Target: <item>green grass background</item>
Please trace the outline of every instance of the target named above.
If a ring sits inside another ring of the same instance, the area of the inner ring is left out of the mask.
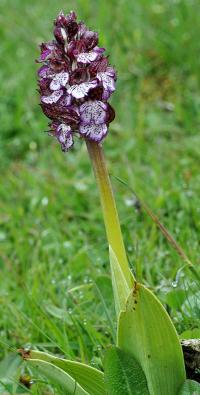
[[[106,47],[110,57],[118,72],[117,90],[111,102],[116,111],[116,119],[111,125],[109,135],[104,144],[104,149],[112,179],[125,241],[131,266],[142,276],[143,281],[154,290],[167,307],[179,332],[199,327],[198,285],[194,277],[186,270],[178,271],[184,264],[144,212],[138,209],[133,194],[114,177],[119,177],[137,192],[184,248],[186,253],[199,271],[200,187],[200,71],[200,0],[100,0],[52,1],[0,0],[0,85],[1,89],[0,104],[1,133],[0,144],[0,252],[0,310],[1,360],[11,351],[22,346],[37,347],[100,366],[104,348],[114,341],[115,323],[109,274],[108,251],[97,189],[85,145],[78,140],[73,151],[63,154],[55,141],[43,133],[47,128],[47,119],[41,114],[36,86],[36,74],[37,66],[34,61],[38,56],[38,43],[52,38],[52,21],[62,8],[66,13],[73,9],[78,12],[78,17],[100,33],[100,44]]]

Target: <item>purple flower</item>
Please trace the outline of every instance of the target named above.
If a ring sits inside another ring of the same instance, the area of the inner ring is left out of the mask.
[[[98,46],[98,34],[88,29],[83,22],[77,22],[76,14],[71,12],[67,15],[60,13],[54,22],[54,35],[55,39],[50,42],[41,44],[41,54],[39,60],[43,64],[38,71],[38,82],[41,101],[41,107],[44,113],[51,121],[49,134],[55,137],[60,144],[63,151],[68,151],[73,145],[73,137],[76,135],[100,143],[108,132],[109,123],[114,119],[115,115],[114,111],[107,101],[115,89],[116,73],[114,69],[109,65],[108,58],[104,56],[105,49]]]
[[[100,82],[102,82],[103,88],[104,88],[103,97],[104,100],[107,100],[110,96],[115,90],[115,81],[116,75],[114,69],[110,67],[109,66],[105,72],[99,72],[97,73],[97,77]]]
[[[63,94],[63,91],[61,90],[56,90],[58,91],[54,91],[51,95],[47,96],[41,96],[41,102],[48,104],[52,104],[57,102]]]
[[[77,62],[85,64],[90,63],[94,61],[102,55],[102,53],[106,50],[103,48],[95,47],[92,51],[79,53],[76,58],[77,60]]]
[[[41,54],[39,60],[39,62],[43,62],[47,60],[53,52],[53,51],[55,47],[53,42],[49,42],[51,43],[42,43],[40,49],[41,47]]]
[[[59,72],[61,73],[54,74],[52,80],[50,84],[50,89],[54,91],[58,90],[62,87],[65,87],[69,79],[69,73],[67,72]]]
[[[73,96],[74,98],[79,99],[84,98],[88,93],[90,89],[95,88],[98,84],[96,80],[88,82],[86,82],[80,83],[82,84],[76,84],[68,87],[67,92]]]
[[[95,47],[97,47],[98,41],[98,33],[89,30],[88,31],[86,27],[85,30],[82,35],[82,39],[84,39],[86,47],[88,50],[92,50]]]
[[[88,125],[80,125],[80,127],[79,131],[81,135],[86,137],[94,141],[99,142],[106,136],[108,129],[107,125],[106,124],[94,125],[96,124],[92,124]]]
[[[107,104],[103,102],[99,101],[93,101],[89,100],[80,106],[80,116],[81,124],[86,125],[94,124],[98,125],[106,123],[107,113]]]
[[[65,152],[69,150],[73,145],[73,139],[71,131],[71,127],[63,123],[52,122],[50,125],[50,130],[49,134],[57,138],[58,141],[61,145],[62,150]]]

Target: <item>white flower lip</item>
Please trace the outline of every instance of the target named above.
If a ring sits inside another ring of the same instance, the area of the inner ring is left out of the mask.
[[[107,112],[106,113],[107,108],[106,104],[98,100],[94,101],[88,101],[83,104],[80,106],[81,122],[82,125],[89,125],[91,124],[100,125],[106,122]]]
[[[89,82],[85,82],[83,83],[70,86],[67,90],[67,92],[73,96],[74,98],[79,99],[83,98],[88,94],[89,90],[96,87],[97,85],[97,80],[96,80]]]
[[[63,91],[61,90],[57,90],[59,91],[55,91],[49,96],[42,96],[41,99],[42,102],[48,104],[53,104],[57,102],[61,97],[63,95]]]
[[[71,132],[71,128],[70,126],[63,123],[57,127],[58,136],[57,134],[57,140],[61,143],[63,151],[67,151],[72,147],[73,143],[73,138]]]
[[[112,75],[110,74],[112,73],[106,72],[101,72],[97,73],[97,78],[101,81],[102,81],[103,86],[105,90],[107,90],[111,92],[114,92],[115,90],[115,82]]]
[[[97,59],[98,55],[98,53],[94,52],[91,52],[87,53],[80,53],[77,57],[77,61],[81,63],[85,63],[83,64],[89,63]]]
[[[100,54],[101,55],[104,51],[106,49],[102,48],[99,48],[97,45],[92,51],[79,53],[76,58],[79,63],[81,63],[85,64],[90,63],[96,60]]]
[[[87,137],[92,140],[98,142],[100,142],[106,135],[108,131],[108,128],[106,124],[94,125],[96,124],[92,124],[88,125],[80,125],[79,130],[80,134]]]
[[[50,89],[54,91],[58,90],[62,87],[65,87],[69,79],[69,73],[67,72],[61,72],[57,74],[53,77],[53,78],[50,84]]]

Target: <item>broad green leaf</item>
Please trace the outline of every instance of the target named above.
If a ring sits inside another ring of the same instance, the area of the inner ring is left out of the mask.
[[[79,383],[81,387],[91,395],[105,395],[104,374],[100,371],[94,368],[87,365],[81,363],[63,359],[55,357],[47,353],[36,351],[31,351],[28,360],[35,359],[48,362],[57,367],[58,367],[71,376],[75,380]]]
[[[114,295],[115,307],[117,318],[120,312],[121,311],[125,309],[125,307],[126,301],[130,293],[131,289],[127,282],[121,267],[114,252],[110,245],[109,249],[110,259],[111,272],[113,291]],[[131,276],[131,271],[130,274]],[[134,281],[133,279],[132,282]]]
[[[178,391],[185,379],[185,370],[182,349],[175,329],[168,315],[163,307],[156,297],[146,288],[140,284],[136,283],[128,298],[125,312],[121,312],[118,325],[118,346],[125,351],[130,352],[133,356],[140,364],[146,376],[150,395],[176,395]]]
[[[191,380],[186,380],[181,389],[178,395],[200,395],[200,384],[198,382]]]
[[[105,357],[104,363],[105,375],[105,381],[107,393],[109,395],[149,395],[146,378],[144,373],[141,367],[131,354],[126,352],[114,346],[107,350]]]
[[[29,367],[33,367],[38,370],[36,371],[38,372],[48,379],[52,384],[60,386],[63,390],[65,390],[64,394],[67,395],[88,395],[88,392],[87,392],[68,374],[58,367],[48,362],[40,360],[34,359],[28,359],[27,362]]]

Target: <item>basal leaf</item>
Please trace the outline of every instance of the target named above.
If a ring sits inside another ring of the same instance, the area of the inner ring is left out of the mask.
[[[31,351],[28,357],[28,360],[35,359],[47,362],[61,369],[79,383],[81,387],[91,395],[105,395],[104,374],[100,371],[94,368],[87,365],[81,363],[63,359],[55,357],[47,353],[36,351]]]
[[[124,351],[114,346],[107,350],[105,357],[104,363],[105,375],[105,381],[107,393],[109,395],[149,395],[146,378],[143,371],[141,367],[131,354]]]
[[[48,379],[52,384],[60,386],[64,392],[65,395],[88,395],[88,392],[87,392],[68,374],[58,367],[48,362],[40,360],[35,359],[29,360],[27,360],[29,367],[33,367],[37,370],[37,374],[38,372]]]
[[[125,312],[121,312],[118,325],[118,346],[125,351],[130,352],[135,359],[139,362],[144,372],[146,377],[150,395],[177,395],[178,391],[185,380],[185,371],[183,355],[177,333],[168,315],[163,307],[156,297],[146,288],[142,285],[136,283],[128,298]]]

